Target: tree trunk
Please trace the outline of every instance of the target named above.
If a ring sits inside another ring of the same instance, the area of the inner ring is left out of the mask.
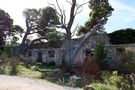
[[[65,36],[66,40],[70,41],[68,40],[71,40],[72,36],[71,38],[71,33],[70,29],[66,29],[66,38]]]
[[[91,29],[90,28],[89,32],[86,33],[83,37],[83,39],[80,43],[73,51],[74,52],[69,52],[72,53],[69,59],[69,61],[71,65],[70,64],[71,68],[73,65],[72,61],[73,61],[78,53],[82,47],[83,45],[87,40],[88,39],[95,33],[100,29],[102,28],[98,28],[101,26],[101,23],[98,24]]]
[[[26,25],[27,29],[25,34],[21,43],[21,45],[24,45],[26,41],[28,34],[29,36],[30,30],[28,23],[28,20],[26,18]]]
[[[29,25],[28,24],[28,20],[26,18],[26,25],[27,29],[24,36],[22,41],[19,47],[16,48],[14,53],[16,54],[14,55],[18,55],[17,56],[24,53],[24,51],[27,47],[26,44],[27,36],[29,35],[30,31]]]

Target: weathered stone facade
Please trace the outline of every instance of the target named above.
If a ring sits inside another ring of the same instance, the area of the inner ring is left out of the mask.
[[[38,61],[42,63],[49,64],[53,62],[57,65],[61,65],[62,61],[62,53],[60,48],[54,49],[56,48],[46,48],[48,49],[43,48],[41,49],[32,49],[31,52],[31,56],[30,56],[32,60],[32,63],[36,63]],[[42,55],[39,55],[39,51],[40,53]]]
[[[120,65],[122,65],[124,61],[121,61],[125,59],[124,58],[123,54],[120,53],[125,53],[125,51],[130,51],[135,52],[135,44],[118,44],[116,45],[108,45],[106,46],[107,50],[108,57],[107,55],[110,66],[110,68],[117,69],[121,68],[120,67]]]
[[[71,44],[66,44],[65,42],[64,47],[60,48],[54,48],[40,47],[32,48],[29,50],[28,51],[30,52],[26,52],[29,57],[31,58],[31,62],[34,63],[39,62],[48,64],[54,62],[57,66],[62,64],[62,62],[64,55],[64,50],[69,47],[71,48],[69,49],[70,51],[71,52],[75,49],[77,45],[81,42],[82,38],[78,38],[76,39],[72,39],[70,43]],[[86,41],[80,50],[76,57],[74,61],[70,62],[71,61],[63,61],[69,64],[71,63],[77,66],[79,66],[83,65],[84,60],[85,56],[85,54],[84,50],[86,50],[86,48],[89,49],[93,50],[95,49],[97,44],[103,42],[101,43],[105,43],[107,46],[109,43],[109,39],[106,34],[98,34],[94,35]],[[69,53],[68,51],[66,52],[70,54],[68,55],[70,55],[73,53]],[[31,54],[28,54],[29,53]]]

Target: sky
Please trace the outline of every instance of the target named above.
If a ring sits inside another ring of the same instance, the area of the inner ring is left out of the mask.
[[[109,19],[106,25],[105,24],[105,28],[108,33],[112,32],[116,30],[127,28],[135,28],[135,10],[134,8],[135,4],[135,0],[109,0],[110,3],[114,9],[113,13],[111,17],[109,17]],[[54,0],[22,0],[0,0],[0,8],[9,14],[14,21],[14,25],[15,24],[19,25],[25,29],[26,29],[25,24],[25,19],[23,15],[23,11],[27,8],[36,8],[36,9],[45,7],[49,4],[47,3],[55,3]],[[82,25],[88,20],[90,9],[89,11],[88,5],[86,5],[83,7],[83,11],[79,14],[77,16],[75,19],[73,27],[75,27],[78,23],[78,25]],[[63,2],[66,0],[59,0],[60,2],[61,7],[65,9],[66,10],[67,18],[68,20],[69,9],[69,5],[71,4]],[[80,2],[78,3],[86,2],[89,0],[76,0]]]

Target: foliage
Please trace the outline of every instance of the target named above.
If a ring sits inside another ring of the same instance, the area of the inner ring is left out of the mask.
[[[40,9],[41,16],[39,20],[39,28],[44,31],[42,32],[39,31],[38,33],[42,36],[44,36],[42,35],[46,33],[44,32],[46,32],[54,30],[54,26],[60,24],[59,19],[56,12],[54,8],[50,7],[45,7],[47,8]]]
[[[9,75],[13,75],[17,74],[17,68],[20,62],[20,59],[17,57],[13,56],[11,57],[5,53],[3,53],[0,57],[1,62],[0,65],[0,73]]]
[[[126,44],[135,43],[135,36],[134,38],[135,34],[135,29],[129,28],[125,29],[121,29],[108,34],[108,35],[110,38],[110,43],[115,44]]]
[[[14,46],[18,45],[17,41],[21,38],[22,38],[22,34],[24,33],[24,29],[20,26],[18,25],[14,25],[12,26],[13,28],[13,32],[11,33],[9,39],[10,37],[10,43],[13,47]]]
[[[99,21],[100,20],[104,18],[105,17],[109,17],[112,13],[113,9],[114,10],[108,2],[105,2],[103,5],[102,2],[98,4],[92,4],[93,2],[94,1],[90,0],[89,8],[92,10],[89,15],[90,18],[89,19],[85,24],[84,26],[80,26],[80,29],[79,27],[77,35],[82,35],[87,33],[89,29],[93,28]]]
[[[12,30],[12,27],[13,21],[10,17],[8,13],[7,13],[3,10],[0,9],[0,47],[4,46],[7,35],[9,35]]]
[[[25,33],[26,37],[23,37],[26,39],[24,40],[26,43],[27,37],[27,35],[34,34],[38,34],[39,39],[40,37],[44,37],[44,39],[47,39],[47,37],[46,37],[48,32],[52,32],[55,31],[56,25],[60,24],[59,23],[59,20],[57,15],[55,9],[51,7],[45,7],[47,8],[39,9],[40,10],[34,9],[27,9],[23,12],[27,22],[26,21],[27,27],[27,31]]]
[[[35,70],[35,68],[32,68],[30,67],[30,68],[27,68],[26,66],[20,65],[18,66],[17,71],[19,71],[17,73],[17,75],[22,77],[34,78],[35,80],[37,77],[38,79],[42,77],[42,73],[36,70]],[[36,68],[37,68],[37,67]]]
[[[9,44],[8,44],[4,46],[4,51],[1,53],[8,55],[6,56],[11,57],[12,53],[12,49],[13,47]]]
[[[103,80],[101,84],[101,82],[95,82],[91,84],[90,83],[90,87],[94,88],[94,90],[134,90],[132,86],[133,85],[129,85],[131,84],[123,77],[124,76],[118,75],[117,71],[112,71],[114,72],[103,72],[102,75]]]
[[[109,85],[101,83],[93,83],[92,82],[91,87],[95,89],[93,90],[120,90],[118,88],[112,85]]]
[[[2,47],[7,43],[5,42],[10,42],[11,44],[16,45],[16,42],[20,39],[17,37],[23,33],[23,29],[19,26],[17,25],[13,25],[13,19],[11,19],[10,15],[3,10],[0,9],[0,47]]]
[[[106,69],[108,67],[107,58],[106,60],[107,53],[105,47],[106,46],[102,43],[99,43],[97,46],[95,51],[96,61],[100,69]]]
[[[49,78],[53,77],[51,78],[56,78],[51,76],[52,75],[54,74],[55,77],[56,75],[59,70],[59,68],[57,67],[52,67],[51,65],[51,67],[39,64],[36,64],[32,66],[27,67],[23,64],[20,64],[17,68],[17,74],[18,76],[31,78],[38,79],[44,79],[49,77]],[[50,79],[46,79],[46,80],[51,81]]]
[[[112,85],[120,89],[121,88],[123,90],[132,90],[132,85],[130,85],[130,83],[122,76],[118,75],[117,71],[114,71],[114,72],[107,74],[106,74],[103,76],[105,84],[106,83]]]
[[[54,32],[52,32],[48,33],[47,38],[48,36],[48,41],[49,47],[53,47],[56,48],[61,47],[62,41],[63,39],[64,41],[64,34],[56,31]]]

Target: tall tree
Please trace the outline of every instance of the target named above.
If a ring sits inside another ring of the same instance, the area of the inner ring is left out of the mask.
[[[64,29],[66,32],[66,40],[69,41],[70,41],[70,40],[72,37],[72,29],[71,31],[74,21],[74,20],[77,14],[79,14],[82,10],[82,6],[88,3],[88,2],[82,4],[78,4],[77,1],[78,0],[71,0],[71,2],[67,0],[66,1],[72,6],[68,7],[70,8],[69,19],[70,20],[67,20],[67,16],[64,9],[61,8],[63,7],[60,7],[58,0],[56,0],[56,5],[52,4],[49,5],[52,5],[54,7],[57,12],[58,15],[60,19],[60,24],[61,24],[60,28]]]
[[[8,36],[12,30],[12,27],[13,21],[10,17],[8,13],[7,13],[3,10],[0,9],[0,47],[3,47],[5,43],[6,38],[7,34]]]
[[[36,32],[38,28],[38,22],[40,21],[38,21],[40,17],[39,11],[35,9],[27,9],[23,12],[26,20],[26,26],[27,28],[25,34],[21,43],[21,46],[24,46],[26,43],[28,35],[29,35],[34,32],[36,33]]]
[[[87,4],[85,3],[84,3],[80,5],[77,2],[77,0],[71,0],[71,2],[67,0],[71,5],[70,10],[69,20],[66,20],[66,16],[68,15],[65,14],[65,10],[62,9],[59,4],[58,0],[56,0],[57,8],[56,5],[52,4],[49,5],[53,5],[56,10],[58,15],[59,15],[60,18],[61,28],[65,29],[66,33],[66,39],[67,43],[65,44],[69,44],[69,46],[69,47],[65,47],[67,48],[65,51],[65,61],[69,61],[71,65],[71,61],[74,59],[81,47],[89,37],[93,35],[95,32],[103,30],[104,25],[106,22],[108,18],[112,13],[113,9],[108,2],[108,0],[90,0],[89,4],[89,8],[93,11],[91,12],[90,13],[90,18],[86,23],[84,27],[79,30],[79,35],[83,30],[83,37],[82,37],[83,39],[77,47],[72,51],[71,50],[72,47],[71,48],[70,46],[73,46],[71,44],[70,42],[72,34],[71,29],[76,15],[81,12],[80,9],[84,4]],[[67,23],[65,22],[68,21]],[[72,56],[71,54],[72,52]]]
[[[47,34],[48,32],[52,32],[54,30],[55,32],[56,25],[60,24],[59,23],[59,20],[57,15],[55,9],[54,9],[51,7],[45,7],[47,8],[39,9],[40,10],[32,9],[27,9],[23,12],[26,20],[26,25],[27,29],[24,36],[21,44],[20,47],[21,50],[24,49],[25,46],[28,38],[28,35],[37,34],[38,36],[39,37],[31,42],[33,43],[38,40],[39,41],[42,39],[47,39]]]
[[[101,0],[100,2],[96,3],[97,0],[90,0],[89,6],[92,10],[92,12],[90,14],[90,19],[87,23],[86,21],[86,27],[83,28],[86,28],[86,32],[84,34],[82,38],[83,38],[79,45],[76,47],[71,56],[69,59],[70,63],[75,58],[78,52],[82,46],[86,41],[86,40],[92,36],[92,35],[98,31],[100,31],[104,29],[104,25],[105,25],[107,21],[109,16],[111,16],[113,9],[107,1],[109,0]]]
[[[115,44],[126,44],[135,43],[135,29],[129,28],[125,29],[121,29],[108,34],[108,35],[110,38],[110,43]]]
[[[80,26],[79,31],[78,29],[78,34],[76,35],[82,35],[86,34],[89,30],[90,29],[92,29],[100,20],[105,19],[106,19],[104,23],[106,23],[108,19],[109,18],[103,18],[105,17],[109,17],[110,16],[112,11],[113,11],[113,9],[109,3],[108,4],[108,0],[91,0],[90,3],[89,8],[92,10],[89,15],[90,18],[89,19],[85,24],[84,26]]]
[[[37,32],[42,36],[46,36],[47,32],[51,32],[55,31],[56,26],[54,26],[60,24],[59,19],[54,8],[50,7],[45,7],[47,8],[40,9],[41,14],[41,18],[39,20],[39,27],[42,31]]]
[[[17,41],[18,39],[19,41],[19,37],[17,36],[21,36],[23,32],[23,30],[20,26],[16,25],[13,25],[13,19],[11,19],[10,15],[6,12],[5,11],[0,9],[0,47],[2,47],[8,42],[10,42],[11,45],[16,45]]]

